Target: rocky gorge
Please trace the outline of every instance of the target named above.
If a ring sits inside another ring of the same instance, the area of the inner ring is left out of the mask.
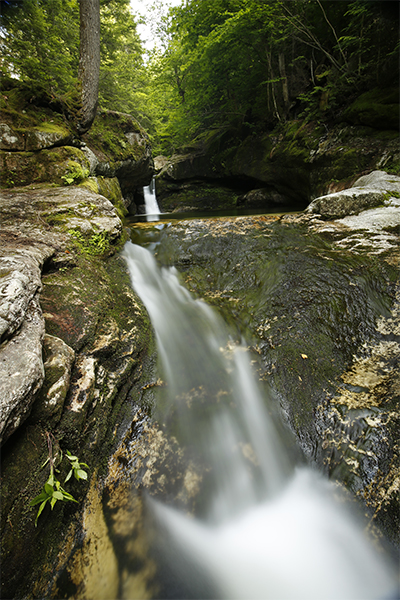
[[[132,289],[121,251],[129,235],[124,218],[142,206],[141,188],[148,183],[155,172],[148,137],[130,115],[108,112],[100,113],[91,131],[77,140],[60,114],[45,110],[39,118],[27,109],[3,111],[1,129],[2,190],[0,204],[0,336],[2,469],[2,597],[7,598],[157,598],[159,574],[145,534],[144,494],[168,499],[194,512],[203,477],[182,449],[151,417],[159,381],[156,367],[157,351],[151,323],[143,304]],[[221,208],[224,198],[252,205],[251,191],[263,189],[261,205],[294,198],[305,211],[290,215],[198,220],[132,226],[132,237],[162,241],[157,253],[160,264],[176,266],[189,290],[220,310],[234,331],[244,336],[251,350],[258,379],[273,387],[279,409],[307,459],[346,487],[367,512],[370,530],[383,542],[398,547],[399,255],[400,189],[398,140],[392,129],[377,131],[352,114],[353,123],[326,134],[313,125],[289,124],[286,132],[261,140],[245,139],[234,156],[222,146],[199,168],[198,154],[168,160],[156,178],[163,210],[173,210],[177,192],[180,208]],[[29,505],[47,481],[49,448],[61,481],[65,479],[67,449],[89,465],[89,482],[73,482],[70,489],[79,503],[57,502],[52,510],[47,506],[35,525],[36,508]],[[244,173],[248,190],[231,193]],[[120,555],[125,556],[130,568],[119,567]]]

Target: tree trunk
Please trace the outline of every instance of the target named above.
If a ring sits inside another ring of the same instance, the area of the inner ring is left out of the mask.
[[[289,96],[288,83],[285,66],[285,58],[283,53],[280,53],[278,58],[279,64],[280,75],[282,82],[282,90],[285,108],[287,110],[289,106]]]
[[[80,8],[80,44],[79,79],[81,86],[81,95],[82,107],[77,127],[80,134],[89,130],[96,114],[98,100],[100,61],[100,11],[99,0],[79,0]]]

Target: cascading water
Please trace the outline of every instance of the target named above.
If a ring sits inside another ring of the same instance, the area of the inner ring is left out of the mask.
[[[335,496],[339,496],[337,489],[309,468],[295,466],[285,449],[285,445],[269,413],[268,398],[263,397],[254,378],[244,347],[233,343],[218,315],[202,301],[195,299],[180,284],[175,269],[159,269],[149,250],[128,242],[124,251],[133,286],[147,308],[156,333],[163,376],[167,384],[168,400],[160,414],[161,420],[174,424],[172,432],[202,456],[210,475],[201,520],[189,517],[173,508],[151,500],[151,507],[160,528],[168,538],[167,552],[176,551],[172,566],[188,588],[195,585],[192,571],[184,566],[179,574],[179,555],[183,565],[194,564],[202,579],[212,582],[214,598],[236,599],[339,600],[396,599],[395,578],[387,560],[370,545],[359,522]]]
[[[157,200],[156,196],[155,183],[153,178],[149,186],[145,186],[143,189],[147,219],[148,220],[155,221],[159,219],[160,211]]]

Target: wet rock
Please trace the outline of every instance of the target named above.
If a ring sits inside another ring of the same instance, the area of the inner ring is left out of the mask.
[[[393,296],[399,273],[398,230],[400,219],[399,199],[387,193],[384,207],[365,210],[358,215],[327,221],[312,213],[275,218],[256,217],[231,219],[182,221],[162,230],[162,244],[157,248],[160,264],[175,264],[191,291],[219,309],[238,337],[244,334],[254,352],[254,365],[262,384],[266,380],[272,385],[283,414],[296,436],[306,456],[328,470],[332,477],[345,484],[368,507],[371,528],[377,523],[394,545],[398,543],[396,497],[398,486],[398,448],[395,440],[398,427],[398,378],[396,368],[399,358],[399,320],[398,297]],[[381,181],[387,177],[397,186],[397,178],[377,173],[366,180],[367,186],[375,178]]]
[[[43,341],[44,370],[45,374],[43,385],[34,404],[31,417],[32,422],[40,421],[55,424],[59,421],[63,410],[65,398],[69,390],[72,366],[75,359],[75,352],[59,338],[46,334]]]

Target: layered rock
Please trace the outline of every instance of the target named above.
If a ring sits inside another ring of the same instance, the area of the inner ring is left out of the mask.
[[[18,112],[6,103],[1,115],[0,130],[0,150],[1,186],[7,188],[49,182],[60,185],[73,185],[86,182],[89,177],[99,177],[102,181],[110,179],[118,181],[125,208],[132,204],[135,192],[150,182],[154,170],[149,139],[146,133],[136,120],[130,115],[109,111],[99,112],[91,129],[83,138],[78,138],[70,123],[60,114],[50,110],[36,110],[28,103],[25,110]],[[102,194],[107,190],[107,186],[103,186]],[[134,205],[130,212],[135,212]]]
[[[2,442],[2,595],[9,598],[18,596],[18,590],[31,590],[35,580],[41,595],[48,584],[48,573],[42,579],[44,563],[51,564],[63,547],[63,536],[73,517],[66,503],[59,502],[53,513],[44,511],[36,529],[34,525],[35,511],[28,504],[40,491],[48,477],[48,439],[52,439],[53,455],[58,460],[69,449],[90,465],[90,475],[112,454],[112,449],[129,428],[152,364],[152,332],[145,311],[133,292],[123,262],[115,254],[123,240],[121,221],[113,204],[103,196],[83,187],[50,187],[40,185],[2,191],[0,205],[0,283],[1,344],[0,349],[0,430]],[[73,489],[73,496],[80,501],[86,494],[85,485]],[[65,472],[57,477],[65,478]]]

